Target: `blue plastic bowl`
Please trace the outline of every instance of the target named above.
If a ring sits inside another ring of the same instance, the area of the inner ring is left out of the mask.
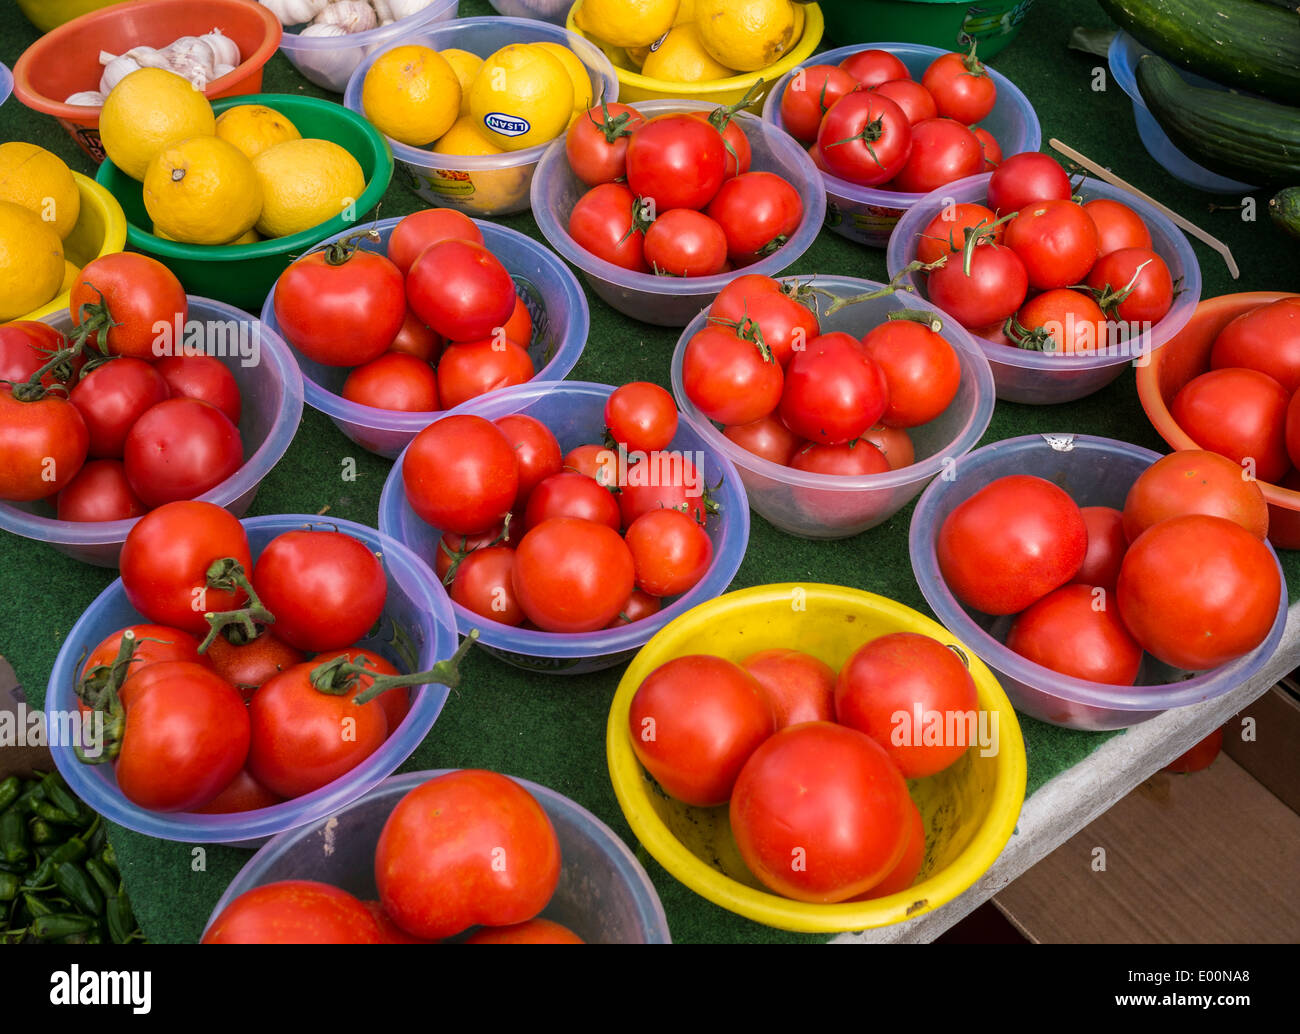
[[[1,107],[11,94],[13,86],[13,78],[10,69],[2,63],[0,63],[0,105]]]
[[[562,866],[559,884],[542,916],[566,926],[588,943],[671,943],[666,916],[653,884],[629,848],[600,820],[572,800],[552,790],[523,779],[515,779],[542,805],[555,829],[561,850]],[[210,915],[208,927],[236,897],[259,886],[285,880],[312,880],[336,886],[364,900],[377,900],[374,856],[380,833],[394,807],[408,793],[429,780],[454,770],[442,769],[395,775],[330,816],[327,847],[325,822],[286,831],[265,844],[234,878]]]
[[[561,380],[573,369],[586,344],[590,323],[588,302],[573,273],[550,251],[524,234],[490,222],[476,220],[487,248],[507,267],[534,320],[534,336],[528,350],[537,371],[533,380]],[[361,405],[343,399],[339,393],[351,369],[318,364],[289,348],[302,371],[305,400],[312,407],[326,414],[346,436],[367,450],[390,459],[396,458],[419,431],[441,416],[442,412],[399,412]],[[373,223],[380,236],[379,243],[364,241],[361,248],[383,253],[400,216]],[[274,287],[262,307],[261,320],[277,334],[281,333],[273,311]],[[358,232],[353,229],[322,242],[321,247]]]
[[[715,557],[707,573],[697,585],[652,616],[618,628],[567,635],[507,626],[486,619],[452,602],[457,627],[463,634],[476,627],[481,631],[480,645],[501,659],[525,670],[578,675],[611,667],[629,659],[651,636],[677,616],[725,591],[735,574],[746,550],[750,526],[748,506],[741,481],[734,465],[683,418],[669,448],[690,453],[720,511],[709,520],[708,529]],[[450,412],[477,415],[490,420],[519,412],[540,420],[557,436],[563,454],[581,444],[601,442],[604,431],[604,407],[612,386],[583,382],[533,383],[508,388],[466,403]],[[402,477],[404,455],[395,464],[384,485],[379,507],[379,527],[384,533],[404,543],[433,566],[441,532],[417,516],[407,502]]]
[[[751,144],[751,171],[777,172],[800,193],[804,206],[803,220],[787,242],[768,256],[738,270],[710,276],[692,277],[659,276],[628,270],[599,258],[575,242],[567,230],[572,207],[590,189],[570,170],[563,139],[554,142],[540,161],[532,186],[532,209],[539,228],[552,247],[564,258],[582,270],[591,289],[614,309],[636,320],[662,326],[683,327],[739,274],[777,275],[794,262],[808,249],[822,227],[825,204],[816,166],[796,141],[743,111],[736,118]],[[718,106],[708,102],[665,99],[636,102],[633,106],[648,119],[670,113],[714,110]]]
[[[248,510],[262,481],[283,456],[297,432],[303,409],[304,383],[290,349],[275,331],[244,311],[218,301],[190,295],[188,319],[212,325],[207,338],[217,352],[221,340],[215,328],[249,328],[246,340],[251,343],[256,330],[256,360],[249,365],[228,345],[240,339],[226,329],[227,355],[217,354],[233,373],[243,400],[239,429],[244,449],[244,464],[228,479],[197,498],[223,507],[240,518]],[[71,557],[96,566],[117,568],[121,545],[138,518],[106,522],[83,523],[57,520],[51,499],[24,503],[0,503],[0,529],[44,542]],[[67,333],[73,326],[68,309],[45,316],[42,321]]]
[[[1136,84],[1136,65],[1141,55],[1153,53],[1124,31],[1118,31],[1110,44],[1108,58],[1111,71],[1116,83],[1131,100],[1138,135],[1149,154],[1173,177],[1193,187],[1210,193],[1243,194],[1253,192],[1256,188],[1213,172],[1196,163],[1177,148],[1150,112]],[[1198,87],[1226,90],[1218,84],[1174,65],[1176,72],[1188,83]]]
[[[111,765],[87,765],[78,761],[70,744],[52,745],[55,764],[76,794],[106,818],[135,831],[163,839],[197,843],[225,843],[250,847],[270,836],[324,818],[363,794],[404,762],[429,732],[448,697],[448,687],[434,684],[416,689],[406,718],[373,755],[345,775],[315,792],[253,812],[219,815],[155,812],[135,805],[120,794]],[[279,515],[250,518],[243,522],[254,558],[277,535],[311,524],[326,525],[357,538],[382,557],[389,591],[377,634],[359,644],[383,655],[403,672],[423,671],[454,653],[458,642],[449,599],[426,565],[408,549],[373,529],[353,522],[302,515]],[[128,602],[120,578],[102,592],[77,621],[60,649],[48,682],[46,712],[77,712],[77,701],[73,688],[86,653],[111,633],[145,620]]]
[[[1217,669],[1195,674],[1176,669],[1145,654],[1135,687],[1108,685],[1066,676],[1032,662],[1003,645],[1014,616],[987,616],[965,606],[950,592],[940,572],[935,545],[939,527],[958,505],[996,479],[1013,474],[1043,477],[1065,489],[1079,506],[1108,506],[1121,510],[1132,483],[1161,455],[1127,443],[1087,435],[1043,434],[1005,440],[980,448],[957,461],[952,480],[935,479],[919,499],[910,524],[909,547],[914,574],[924,596],[940,622],[996,671],[1009,698],[1018,711],[1058,726],[1087,731],[1112,730],[1137,725],[1170,709],[1214,699],[1238,687],[1262,668],[1280,644],[1286,620],[1287,596],[1284,576],[1277,617],[1265,641],[1253,651]]]
[[[821,332],[846,331],[858,339],[885,320],[888,312],[902,308],[932,311],[943,320],[942,336],[953,346],[961,365],[961,383],[956,396],[943,413],[926,424],[906,430],[915,448],[916,461],[907,467],[878,474],[844,477],[802,471],[763,459],[726,438],[686,395],[682,372],[685,351],[690,339],[706,325],[707,313],[702,312],[684,329],[672,357],[671,378],[674,395],[682,414],[710,445],[728,458],[738,469],[751,507],[776,527],[806,539],[831,539],[852,536],[886,521],[917,495],[929,480],[975,446],[989,425],[994,406],[994,381],[987,361],[972,336],[951,318],[915,295],[901,292],[859,303],[821,320]],[[806,281],[815,288],[842,299],[881,288],[880,283],[848,277],[816,275]]]
[[[824,184],[827,197],[826,225],[840,235],[871,247],[885,248],[900,218],[927,195],[886,190],[862,186],[818,170]],[[988,70],[997,88],[997,97],[993,112],[977,125],[992,133],[1006,156],[1039,149],[1041,142],[1040,125],[1032,104],[1020,89],[990,66]],[[762,112],[763,119],[785,131],[780,111],[781,99],[791,78],[810,64],[838,64],[846,58],[865,49],[885,50],[897,56],[907,68],[913,79],[919,82],[930,63],[950,51],[921,44],[888,42],[855,44],[816,54],[804,65],[784,75],[768,94]]]

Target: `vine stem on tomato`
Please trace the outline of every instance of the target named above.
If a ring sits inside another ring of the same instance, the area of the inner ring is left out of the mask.
[[[248,596],[248,603],[245,607],[229,611],[209,612],[204,616],[210,627],[209,632],[197,649],[200,654],[205,653],[217,635],[229,626],[237,626],[239,631],[239,643],[233,634],[228,637],[234,645],[243,645],[258,637],[261,631],[258,626],[275,623],[275,617],[262,603],[241,563],[233,557],[225,557],[213,562],[206,574],[206,587],[234,594],[241,590]]]
[[[320,692],[332,695],[342,695],[351,691],[361,677],[373,678],[371,685],[351,700],[355,705],[362,706],[390,689],[415,687],[433,683],[441,684],[454,689],[459,685],[461,675],[460,666],[469,650],[479,638],[479,629],[471,629],[450,658],[437,662],[430,670],[401,676],[382,675],[364,663],[351,663],[345,653],[314,668],[309,676],[313,686]]]
[[[138,640],[134,632],[129,628],[122,633],[117,655],[109,665],[99,665],[87,672],[75,688],[76,695],[93,712],[104,712],[105,724],[97,734],[92,722],[87,737],[95,737],[87,743],[74,742],[74,752],[80,762],[87,764],[99,764],[115,761],[120,751],[125,729],[125,711],[120,699],[119,691],[126,678]],[[86,753],[86,747],[98,747],[95,754]]]
[[[832,302],[824,313],[818,313],[819,318],[831,316],[852,305],[867,301],[889,296],[899,291],[914,292],[914,287],[903,282],[906,276],[913,272],[928,271],[944,264],[947,256],[933,263],[924,263],[914,260],[902,269],[884,286],[875,290],[841,298],[824,289],[813,286],[807,287],[810,293],[830,298]],[[938,322],[932,314],[919,312],[914,315],[904,316],[891,314],[890,318],[906,318],[925,323]],[[940,327],[932,327],[936,332]]]
[[[12,397],[19,402],[33,402],[38,401],[57,389],[66,396],[69,390],[65,383],[55,383],[46,388],[41,379],[53,371],[59,370],[58,382],[72,379],[74,368],[72,364],[88,350],[94,354],[81,371],[81,376],[115,357],[102,352],[89,342],[102,330],[106,332],[118,324],[113,320],[101,291],[91,285],[101,299],[98,303],[83,305],[79,311],[76,325],[68,338],[68,346],[51,353],[49,360],[31,375],[27,382],[10,383]]]
[[[1072,289],[1084,291],[1094,296],[1099,306],[1105,313],[1113,318],[1117,317],[1118,306],[1130,296],[1136,287],[1139,278],[1142,272],[1154,259],[1147,259],[1137,266],[1130,280],[1123,288],[1115,289],[1108,283],[1104,284],[1101,288],[1093,288],[1086,285],[1078,286]]]

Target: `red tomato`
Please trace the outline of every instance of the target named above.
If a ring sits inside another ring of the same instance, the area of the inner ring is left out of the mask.
[[[0,391],[0,486],[0,500],[29,501],[45,498],[60,491],[71,482],[86,460],[89,438],[85,423],[77,408],[65,399],[50,394],[32,402],[17,401],[9,391]]]
[[[24,383],[49,361],[52,353],[67,348],[67,342],[62,333],[47,324],[36,321],[15,321],[0,325],[0,382]],[[85,362],[83,358],[50,371],[41,378],[42,385],[48,387],[55,383],[72,383],[77,372]],[[9,383],[4,383],[0,388],[9,390]]]
[[[750,423],[726,426],[721,430],[724,436],[742,448],[770,462],[787,466],[800,446],[801,440],[774,415],[768,415]]]
[[[1003,160],[1003,153],[1000,145],[996,139],[988,130],[975,126],[972,131],[980,142],[984,158],[984,163],[981,171],[989,172],[998,167]]]
[[[168,661],[182,661],[211,667],[211,658],[198,653],[199,639],[179,629],[157,624],[135,624],[105,637],[88,655],[80,670],[83,679],[99,666],[110,666],[119,654],[123,634],[129,629],[137,640],[129,664],[132,675],[153,664]]]
[[[1172,279],[1167,265],[1159,255],[1147,248],[1126,248],[1109,253],[1098,260],[1087,276],[1086,284],[1102,293],[1101,304],[1105,310],[1116,318],[1134,324],[1153,324],[1162,318],[1172,305],[1174,294]],[[1121,293],[1111,298],[1115,291]]]
[[[1069,355],[1096,355],[1107,347],[1109,339],[1108,324],[1104,313],[1091,296],[1080,291],[1062,288],[1045,291],[1028,299],[1016,315],[1011,331],[1012,343],[1017,347]]]
[[[433,412],[439,409],[439,382],[433,367],[426,361],[411,355],[390,351],[352,370],[344,381],[340,394],[345,400],[360,405],[392,411],[417,412]]]
[[[752,149],[747,137],[733,115],[724,115],[722,108],[715,108],[713,112],[698,111],[688,113],[693,117],[714,126],[723,136],[726,159],[724,174],[724,180],[749,172],[752,161]]]
[[[988,205],[1002,215],[1018,212],[1034,203],[1050,200],[1068,200],[1072,193],[1069,178],[1058,162],[1049,155],[1039,152],[1024,152],[1007,157],[991,175],[988,186]]]
[[[1134,685],[1144,652],[1127,630],[1107,589],[1081,584],[1069,584],[1055,590],[1033,604],[1017,617],[1008,632],[1006,644],[1009,649],[1048,669],[1079,679],[1114,685]]]
[[[421,252],[406,275],[406,297],[412,311],[435,332],[452,341],[473,341],[490,336],[510,319],[517,302],[514,283],[504,265],[482,245],[458,239],[448,239],[432,245]]]
[[[456,570],[450,589],[451,599],[473,613],[505,625],[520,626],[526,618],[514,591],[512,578],[516,559],[514,550],[504,544],[476,549],[461,561]]]
[[[866,49],[851,55],[840,62],[840,67],[849,74],[863,87],[869,89],[886,81],[911,78],[910,73],[904,63],[895,55],[887,51],[879,49]]]
[[[585,942],[570,930],[558,923],[540,917],[518,924],[501,927],[488,927],[480,930],[466,939],[463,943],[468,944],[581,944]]]
[[[604,525],[569,517],[545,520],[527,532],[519,543],[512,579],[516,597],[528,619],[545,631],[566,633],[592,631],[602,628],[615,618],[634,587],[634,567],[631,554],[618,532]]]
[[[395,225],[387,245],[387,257],[405,277],[421,252],[426,248],[443,240],[460,239],[483,246],[482,234],[474,220],[460,211],[449,208],[430,208],[407,215]]]
[[[147,410],[170,397],[170,390],[164,378],[148,363],[139,359],[122,357],[104,363],[83,375],[68,396],[84,420],[89,437],[88,455],[97,458],[121,458],[128,431]]]
[[[724,179],[728,156],[722,134],[710,124],[685,114],[665,114],[652,119],[636,129],[628,145],[626,160],[627,185],[635,196],[651,200],[658,214],[676,208],[702,209],[713,198]]]
[[[884,82],[870,89],[894,101],[903,111],[913,128],[920,122],[938,117],[938,111],[934,98],[923,85],[910,79],[898,79]]]
[[[224,509],[206,502],[182,501],[164,505],[143,516],[127,534],[119,561],[124,590],[132,606],[152,621],[203,636],[210,630],[203,613],[237,609],[245,598],[243,591],[234,594],[206,588],[206,572],[215,561],[229,556],[239,562],[247,573],[253,569],[247,538],[239,521]]]
[[[1249,369],[1234,368],[1209,371],[1191,380],[1174,397],[1169,409],[1175,421],[1201,448],[1216,452],[1239,464],[1253,460],[1253,475],[1271,484],[1281,479],[1290,467],[1285,438],[1285,421],[1290,398],[1284,388],[1268,375]]]
[[[730,822],[740,853],[752,873],[769,889],[796,900],[828,903],[846,900],[879,883],[898,864],[908,845],[911,802],[903,778],[878,743],[856,730],[822,721],[789,727],[771,737],[754,752],[737,779],[730,804]]]
[[[872,444],[884,454],[891,470],[896,470],[911,465],[915,459],[914,446],[906,430],[876,425],[862,434],[862,439]]]
[[[197,399],[173,398],[154,405],[135,421],[125,439],[123,459],[126,476],[135,494],[150,508],[170,502],[195,498],[216,487],[240,469],[244,461],[243,446],[238,428],[216,407]]]
[[[439,362],[437,371],[439,396],[443,409],[449,409],[494,390],[528,382],[536,373],[532,359],[526,350],[514,340],[493,338],[453,343],[446,348]]]
[[[1064,490],[1044,479],[1021,474],[999,478],[960,503],[942,523],[935,543],[940,570],[951,591],[963,603],[986,614],[1015,614],[1073,578],[1084,560],[1087,548],[1087,529],[1077,505]]]
[[[1300,468],[1300,404],[1296,400],[1300,395],[1299,389],[1292,398],[1287,410],[1284,429],[1287,451],[1292,463]]]
[[[1152,243],[1149,231],[1140,216],[1128,205],[1109,199],[1094,199],[1083,204],[1083,208],[1093,220],[1098,234],[1098,257],[1104,257],[1112,252],[1127,248],[1150,248]]]
[[[960,252],[965,242],[965,232],[967,228],[992,227],[996,219],[992,210],[982,205],[971,203],[959,203],[954,205],[947,205],[931,221],[917,238],[917,260],[928,264],[936,261],[951,252]],[[993,227],[991,241],[999,244],[1002,239],[1003,225]]]
[[[622,524],[619,504],[611,491],[592,478],[573,471],[560,471],[542,480],[530,495],[523,517],[524,531],[530,530],[547,519],[570,517],[605,525],[615,531],[619,530]]]
[[[203,935],[202,944],[378,944],[384,941],[373,917],[360,901],[343,890],[323,883],[303,880],[287,880],[259,886],[241,895],[228,905]]]
[[[703,527],[707,526],[708,499],[703,474],[686,455],[678,452],[656,452],[628,466],[622,476],[619,500],[625,529],[643,513],[653,509],[680,509]]]
[[[492,421],[505,437],[513,449],[517,458],[518,483],[517,506],[525,505],[533,490],[542,480],[560,472],[563,466],[559,442],[547,426],[535,418],[520,414],[511,414]]]
[[[126,712],[125,729],[114,773],[121,793],[134,804],[155,811],[189,811],[209,803],[234,779],[248,756],[250,741],[249,714],[239,693],[208,666],[180,661],[157,662],[128,678],[121,691]]]
[[[880,367],[887,385],[888,405],[880,419],[886,427],[911,427],[926,423],[940,415],[956,396],[961,380],[961,367],[956,352],[942,336],[919,322],[901,319],[886,321],[869,332],[862,340],[867,353]]]
[[[437,943],[412,936],[398,926],[384,910],[381,903],[377,901],[363,901],[364,906],[372,915],[380,931],[381,943],[390,944],[422,944]]]
[[[566,156],[573,172],[582,182],[590,186],[613,182],[625,177],[627,148],[631,133],[645,122],[644,117],[633,107],[613,102],[603,102],[577,117],[568,128],[565,139]]]
[[[853,900],[871,900],[898,893],[909,888],[914,884],[924,862],[925,850],[925,832],[923,819],[919,808],[909,800],[911,804],[911,819],[909,826],[907,845],[903,855],[893,869],[877,884],[868,891]]]
[[[195,814],[228,814],[248,812],[270,807],[283,802],[281,798],[264,787],[245,769],[241,769],[232,781],[214,798],[207,804],[200,808],[192,809]]]
[[[682,208],[661,212],[645,232],[644,251],[645,259],[657,275],[666,274],[679,277],[712,275],[721,272],[726,261],[728,242],[721,226],[710,216],[698,211]]]
[[[237,426],[242,410],[242,400],[238,385],[230,369],[220,359],[204,355],[163,357],[153,364],[153,368],[165,381],[172,397],[192,398],[207,402],[221,410]]]
[[[534,332],[532,316],[522,298],[517,296],[514,309],[510,318],[502,328],[507,339],[519,343],[526,348],[532,343]]]
[[[404,322],[389,347],[388,352],[410,355],[430,363],[436,363],[443,346],[441,338],[428,327],[408,308]]]
[[[805,351],[795,353],[787,368],[779,410],[781,418],[794,433],[816,444],[836,444],[850,441],[879,421],[888,404],[886,379],[882,370],[868,355],[858,340],[843,331],[820,335],[809,343]]]
[[[373,251],[356,250],[348,254],[340,245],[332,245],[294,261],[277,280],[273,296],[273,311],[284,338],[307,358],[327,366],[354,366],[364,364],[385,352],[402,326],[407,311],[402,272],[388,258]]]
[[[510,545],[511,531],[503,525],[483,533],[467,536],[447,532],[440,535],[435,551],[435,571],[443,585],[449,585],[455,569],[463,559],[475,550],[488,546],[502,544]]]
[[[1039,289],[1060,288],[1082,282],[1097,261],[1098,248],[1096,228],[1087,212],[1073,201],[1038,201],[1021,209],[1019,215],[1007,224],[1003,239],[1005,244],[1015,251],[1024,264],[1030,286]]]
[[[688,804],[708,807],[727,802],[737,778],[750,755],[776,730],[772,706],[758,681],[737,664],[723,658],[706,655],[687,655],[671,660],[652,671],[639,686],[630,705],[628,729],[637,758],[668,795]]]
[[[1128,492],[1123,509],[1123,531],[1128,542],[1134,541],[1149,527],[1167,518],[1195,513],[1221,517],[1240,525],[1260,540],[1267,538],[1269,526],[1268,505],[1259,486],[1240,465],[1216,453],[1200,450],[1174,452],[1156,461],[1139,476]]]
[[[622,462],[617,452],[603,445],[587,444],[575,448],[564,456],[563,469],[573,471],[594,479],[607,488],[617,488],[624,479],[623,474],[626,465]]]
[[[780,248],[797,229],[803,217],[803,205],[798,193],[785,179],[771,172],[746,172],[726,181],[708,206],[707,213],[718,224],[725,235],[726,255],[738,266],[752,263]]]
[[[867,91],[854,91],[841,98],[828,111],[818,132],[817,143],[824,166],[830,174],[860,185],[875,186],[893,180],[906,163],[911,145],[911,127],[902,109],[890,99],[878,93]]]
[[[820,335],[820,326],[816,315],[809,307],[783,291],[777,282],[768,278],[751,274],[733,280],[719,295],[710,310],[711,322],[745,332],[747,320],[761,332],[763,341],[783,369],[795,352],[805,350],[808,342]]]
[[[430,939],[452,936],[474,925],[507,926],[533,919],[549,902],[559,882],[561,867],[560,845],[547,814],[526,789],[504,775],[478,770],[459,770],[432,779],[403,796],[387,820],[380,835],[375,854],[375,880],[384,909],[408,933]]]
[[[793,649],[773,648],[752,654],[741,662],[741,666],[758,681],[772,708],[777,730],[808,721],[834,721],[834,693],[836,674],[826,663],[809,654]]]
[[[352,663],[361,664],[374,670],[377,676],[399,674],[398,670],[384,657],[374,651],[353,647],[347,650],[320,654],[313,660],[313,664],[321,664],[341,656],[345,657]],[[375,700],[385,712],[389,736],[402,724],[410,710],[412,690],[396,687],[381,693]],[[362,675],[357,677],[351,689],[350,695],[355,697],[369,689],[375,681],[375,676]]]
[[[346,533],[324,530],[292,530],[279,535],[262,550],[252,574],[252,582],[264,606],[275,615],[274,633],[287,644],[309,652],[343,649],[365,637],[381,616],[387,595],[387,582],[382,565],[366,544]]]
[[[1205,769],[1216,759],[1221,751],[1224,727],[1220,727],[1164,767],[1161,771],[1178,774],[1187,774]]]
[[[949,118],[929,118],[911,126],[912,145],[907,160],[899,172],[890,182],[891,188],[909,193],[926,193],[952,181],[974,175],[982,171],[984,163],[984,152],[977,137],[965,126]]]
[[[781,96],[780,110],[782,123],[786,131],[805,144],[815,141],[823,115],[835,101],[859,86],[857,80],[841,67],[814,63],[796,71],[787,84]]]
[[[897,633],[878,637],[864,644],[850,657],[838,675],[834,693],[837,721],[866,734],[881,746],[906,778],[921,778],[935,774],[957,761],[974,742],[978,697],[973,679],[956,653],[929,636],[911,633]]]
[[[657,597],[652,596],[637,589],[629,597],[622,607],[618,616],[606,627],[611,628],[620,627],[648,617],[658,612],[662,606],[662,601]]]
[[[608,183],[595,187],[578,199],[570,213],[568,231],[575,243],[602,260],[635,272],[651,272],[644,256],[644,231],[638,224],[634,210],[637,206],[637,197],[623,183]]]
[[[1191,515],[1171,518],[1152,526],[1131,545],[1123,562],[1117,588],[1119,611],[1132,636],[1153,656],[1176,668],[1200,672],[1222,665],[1256,648],[1267,636],[1277,614],[1282,582],[1274,559],[1265,544],[1238,525],[1215,516]]]
[[[1087,549],[1084,560],[1072,581],[1091,586],[1100,586],[1113,591],[1128,543],[1128,539],[1124,530],[1122,513],[1114,508],[1102,506],[1092,506],[1079,509],[1087,530]]]
[[[754,341],[743,339],[730,329],[716,325],[707,325],[690,338],[683,356],[682,376],[685,393],[707,418],[725,424],[748,423],[770,414],[781,401],[784,379],[781,367],[770,352]]]
[[[250,699],[254,691],[276,674],[304,661],[308,658],[304,652],[286,643],[269,630],[263,630],[254,640],[235,646],[223,634],[217,634],[209,645],[205,655],[214,670],[236,688],[246,700]]]
[[[973,46],[970,54],[950,53],[938,57],[927,67],[921,83],[933,96],[940,115],[966,125],[976,123],[987,117],[993,109],[996,101],[996,85],[984,66],[975,55]]]
[[[1019,309],[1028,293],[1028,280],[1024,264],[1012,248],[982,242],[972,250],[969,276],[964,272],[961,255],[951,254],[943,265],[928,274],[927,289],[930,301],[968,327],[983,327],[1000,323]]]
[[[513,446],[500,429],[482,417],[465,414],[441,418],[419,433],[408,446],[403,463],[403,482],[408,502],[420,518],[442,530],[467,535],[478,534],[499,526],[513,505],[518,491],[518,466]]]
[[[56,500],[57,518],[64,521],[91,522],[121,520],[141,516],[149,510],[131,489],[122,462],[115,459],[103,459],[87,462],[59,493]]]
[[[140,253],[122,252],[98,257],[86,264],[70,290],[69,308],[74,324],[83,322],[83,307],[104,303],[113,322],[109,330],[98,332],[89,340],[104,352],[151,361],[163,354],[157,348],[158,332],[154,324],[162,323],[168,326],[184,325],[188,316],[188,301],[180,280],[161,262]]]
[[[852,441],[830,445],[810,443],[797,450],[789,464],[793,469],[822,474],[856,477],[886,472],[891,469],[888,461],[880,450],[868,441],[859,438]]]
[[[712,543],[705,531],[690,517],[676,510],[652,510],[638,517],[627,529],[625,540],[633,560],[636,584],[644,592],[657,597],[677,596],[692,589],[707,573],[713,554]]]
[[[1210,358],[1211,369],[1242,367],[1256,370],[1275,378],[1289,394],[1300,390],[1300,297],[1291,297],[1261,306],[1236,317],[1221,330],[1215,339]]]
[[[326,786],[355,768],[378,749],[388,735],[386,712],[376,699],[359,706],[352,702],[357,690],[336,694],[323,692],[314,687],[310,677],[318,662],[314,660],[294,666],[268,680],[255,692],[246,710],[251,726],[251,740],[246,761],[250,773],[262,784],[285,799],[299,797]]]
[[[658,385],[644,381],[630,383],[615,389],[608,398],[604,410],[604,423],[614,441],[625,446],[630,451],[650,452],[667,448],[675,435],[679,423],[676,405],[670,393]]]

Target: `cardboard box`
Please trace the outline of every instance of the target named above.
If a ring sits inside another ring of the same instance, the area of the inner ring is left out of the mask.
[[[1300,682],[1287,678],[1240,713],[1225,727],[1224,752],[1294,811],[1300,812]]]

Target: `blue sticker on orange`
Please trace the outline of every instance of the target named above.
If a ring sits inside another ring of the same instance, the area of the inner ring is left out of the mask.
[[[487,128],[501,135],[513,137],[523,135],[531,129],[530,123],[525,119],[498,112],[490,112],[483,117],[483,121]]]

